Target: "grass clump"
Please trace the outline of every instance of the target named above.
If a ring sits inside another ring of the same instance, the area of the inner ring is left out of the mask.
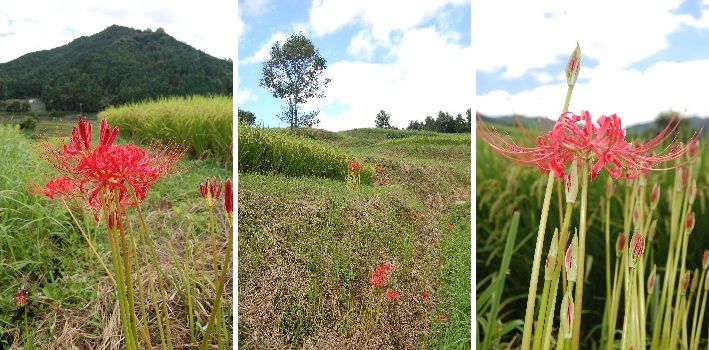
[[[260,128],[256,128],[240,125],[239,130],[239,146],[238,151],[239,171],[244,172],[275,173],[290,176],[308,176],[345,181],[348,174],[348,161],[354,160],[352,156],[332,146],[322,142],[288,134],[280,130]],[[374,167],[364,164],[360,173],[360,183],[365,184],[372,184],[374,177]]]
[[[117,107],[110,107],[99,114],[99,118],[105,117],[110,124],[121,125],[121,134],[142,141],[163,143],[170,142],[182,142],[189,146],[188,153],[193,157],[202,157],[206,155],[210,155],[225,164],[231,160],[231,150],[233,110],[232,96],[203,96],[197,95],[187,97],[168,97],[128,104]]]

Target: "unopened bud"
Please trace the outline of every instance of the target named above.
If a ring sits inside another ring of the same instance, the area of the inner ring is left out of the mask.
[[[569,290],[564,297],[562,303],[561,307],[560,312],[561,325],[563,333],[565,339],[569,339],[572,337],[573,321],[574,308],[574,304],[571,291]]]
[[[648,242],[651,243],[654,239],[656,231],[657,219],[653,220],[648,230]]]
[[[632,215],[632,222],[634,226],[634,227],[639,228],[640,226],[640,222],[639,224],[640,218],[640,213],[638,207],[640,206],[639,202],[633,210]]]
[[[702,266],[704,270],[705,270],[709,269],[709,250],[707,250],[705,249],[703,254],[702,261]]]
[[[576,233],[573,238],[566,251],[564,262],[564,266],[566,270],[567,276],[567,282],[576,281],[577,277],[577,270],[578,248],[578,239]]]
[[[655,209],[659,201],[660,195],[660,187],[658,183],[655,183],[652,189],[650,194],[650,198],[651,210]]]
[[[636,263],[642,256],[644,251],[645,245],[645,236],[638,230],[636,230],[632,238],[631,245],[632,261],[631,259],[630,266],[632,268],[634,268]]]
[[[618,236],[616,243],[616,256],[618,257],[622,255],[624,249],[626,244],[627,238],[625,234],[621,232]]]
[[[579,181],[578,169],[576,161],[574,161],[571,166],[571,170],[567,173],[564,179],[566,198],[566,203],[575,203],[577,196],[579,187],[578,183]]]
[[[695,269],[694,273],[693,274],[691,283],[690,288],[690,294],[693,294],[696,290],[698,286],[698,282],[699,276],[698,270]]]
[[[694,212],[690,212],[687,216],[686,220],[685,227],[687,231],[687,234],[690,234],[693,229],[695,225],[695,217]]]
[[[696,179],[690,183],[688,190],[688,201],[689,205],[692,205],[694,202],[696,198],[697,192],[697,188]]]
[[[690,274],[687,270],[681,280],[681,286],[680,290],[683,295],[685,294],[690,284]]]
[[[647,291],[648,295],[651,295],[653,291],[656,281],[656,276],[657,278],[656,271],[656,265],[653,265],[653,269],[652,269],[647,281]]]

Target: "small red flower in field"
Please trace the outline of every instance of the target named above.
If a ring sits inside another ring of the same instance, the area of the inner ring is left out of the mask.
[[[19,307],[25,306],[29,300],[26,294],[27,290],[23,287],[22,287],[17,290],[16,295],[13,301],[14,301],[15,305]]]
[[[430,296],[430,291],[423,291],[421,294],[422,299],[428,299]]]
[[[691,233],[695,225],[695,217],[694,212],[689,212],[686,219],[686,227],[685,227],[688,233]]]
[[[361,170],[361,165],[359,162],[348,160],[349,171],[354,174],[359,174]]]
[[[401,296],[400,292],[398,292],[394,290],[387,290],[386,295],[387,298],[394,300],[398,300]]]
[[[455,228],[455,224],[451,223],[449,223],[448,226],[447,225],[449,231],[451,231]]]
[[[232,186],[231,179],[227,179],[224,183],[224,202],[225,210],[227,214],[232,215],[233,213],[233,190]]]
[[[702,259],[702,266],[704,270],[709,269],[709,250],[704,250],[703,256]]]
[[[45,195],[51,199],[54,199],[55,196],[72,197],[77,196],[76,192],[80,189],[69,177],[65,176],[61,176],[59,177],[52,177],[42,190],[40,191]]]
[[[616,255],[619,256],[623,253],[627,239],[625,234],[621,232],[618,236],[616,243]]]
[[[376,267],[373,272],[372,277],[370,280],[370,285],[376,287],[382,287],[387,285],[388,283],[387,279],[393,268],[393,266],[389,263],[385,263]]]

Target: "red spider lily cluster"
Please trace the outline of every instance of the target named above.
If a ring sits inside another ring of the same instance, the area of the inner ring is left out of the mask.
[[[80,119],[77,126],[73,129],[70,139],[59,147],[54,147],[47,141],[42,141],[43,156],[61,175],[52,178],[40,192],[53,199],[57,196],[83,199],[87,206],[98,212],[102,207],[117,205],[116,211],[120,212],[123,207],[136,205],[131,193],[139,200],[143,200],[151,186],[161,177],[174,171],[175,164],[181,159],[185,152],[183,147],[173,145],[145,149],[132,144],[122,145],[113,144],[118,133],[118,127],[110,127],[105,119],[101,120],[98,144],[92,148],[91,124],[85,119]]]
[[[16,293],[14,300],[13,300],[16,306],[21,307],[25,306],[28,302],[29,300],[26,294],[27,290],[23,288],[19,288]]]
[[[348,160],[348,168],[350,173],[355,174],[355,175],[360,173],[361,171],[361,163],[360,163],[356,161]]]
[[[369,282],[371,286],[376,287],[382,287],[388,285],[388,277],[391,272],[393,268],[392,264],[388,263],[384,263],[376,267],[372,273],[372,277]]]
[[[231,180],[227,179],[221,184],[217,181],[216,177],[212,178],[207,178],[205,182],[199,184],[200,193],[208,207],[213,207],[221,197],[222,189],[224,190],[224,207],[227,214],[233,214],[233,190]]]
[[[565,168],[575,160],[584,160],[593,162],[590,173],[594,180],[604,168],[615,179],[622,177],[633,179],[652,170],[667,170],[655,168],[657,164],[667,162],[678,158],[689,151],[689,146],[679,144],[674,140],[659,153],[654,153],[654,149],[664,143],[672,134],[676,132],[680,122],[678,118],[673,118],[652,140],[636,145],[626,140],[620,118],[615,114],[598,118],[597,125],[593,123],[589,112],[585,111],[578,115],[569,112],[563,113],[549,131],[537,138],[535,147],[525,147],[505,138],[479,120],[478,135],[498,153],[511,160],[520,164],[537,166],[540,170],[547,173],[552,171],[555,176],[563,178],[565,174]],[[689,143],[692,149],[696,148],[698,133],[695,133]]]
[[[386,295],[386,297],[393,300],[397,300],[401,297],[401,293],[397,291],[393,290],[389,289],[391,290],[387,290]]]

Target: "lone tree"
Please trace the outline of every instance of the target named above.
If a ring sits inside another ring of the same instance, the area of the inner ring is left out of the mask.
[[[331,80],[322,76],[323,71],[327,68],[326,61],[308,38],[301,33],[291,35],[282,46],[278,41],[270,50],[270,57],[263,65],[260,86],[271,90],[273,97],[285,100],[287,104],[279,117],[284,123],[289,123],[291,128],[316,125],[319,121],[315,118],[319,114],[318,110],[307,112],[302,111],[300,106],[313,98],[320,98],[325,97],[323,90]]]
[[[387,129],[392,128],[390,124],[390,117],[384,110],[380,110],[380,111],[377,115],[375,121],[376,128],[383,128]]]

